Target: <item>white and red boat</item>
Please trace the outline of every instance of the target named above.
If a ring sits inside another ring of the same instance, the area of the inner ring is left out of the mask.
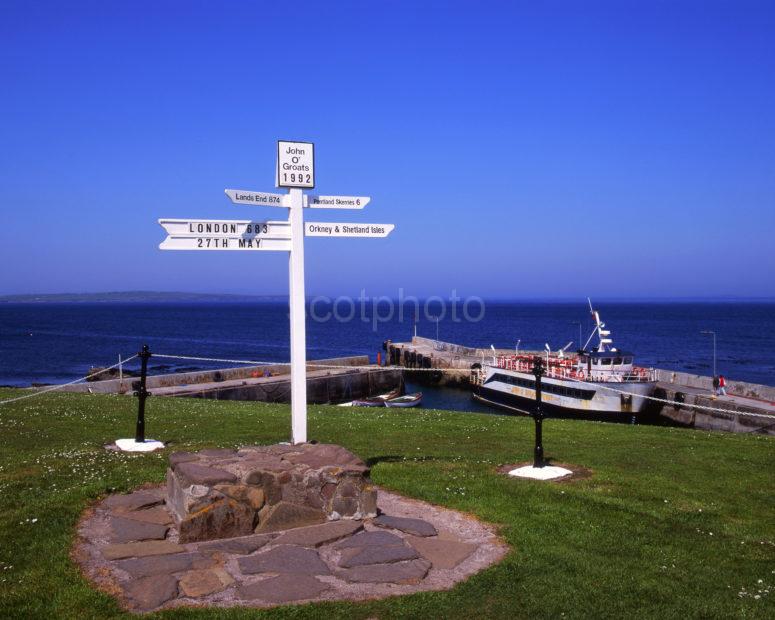
[[[541,358],[545,371],[542,380],[542,411],[549,416],[609,419],[618,417],[629,419],[635,414],[642,412],[656,386],[655,371],[634,365],[634,354],[616,349],[613,345],[611,334],[590,302],[590,309],[596,326],[584,346],[576,352],[566,353],[565,349],[553,353],[547,348],[546,354],[510,355],[495,356],[490,364],[477,364],[472,368],[473,396],[483,403],[520,413],[531,414],[535,409],[535,377],[533,372],[535,360]],[[586,349],[596,334],[599,341],[596,348]]]

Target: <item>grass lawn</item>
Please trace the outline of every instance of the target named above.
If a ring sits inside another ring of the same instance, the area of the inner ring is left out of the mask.
[[[422,410],[357,409],[311,406],[309,422],[310,438],[344,445],[371,463],[374,482],[409,496],[471,513],[497,526],[512,550],[504,561],[450,590],[375,601],[280,607],[269,611],[185,609],[158,614],[166,618],[336,618],[579,618],[651,618],[775,618],[775,442],[772,438],[664,428],[549,420],[544,427],[546,456],[592,469],[592,478],[561,484],[509,479],[495,472],[497,465],[531,459],[533,423],[527,418]],[[148,402],[148,436],[173,443],[163,454],[129,455],[104,451],[102,444],[133,435],[136,400],[130,397],[52,394],[0,406],[0,618],[83,618],[125,615],[112,598],[91,589],[68,558],[79,514],[92,501],[109,492],[129,490],[145,482],[163,482],[169,451],[287,441],[290,425],[288,406],[255,403],[153,398]],[[0,400],[20,394],[14,390],[0,390]]]

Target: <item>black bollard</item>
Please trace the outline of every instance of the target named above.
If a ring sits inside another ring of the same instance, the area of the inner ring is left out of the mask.
[[[141,361],[141,373],[139,389],[136,392],[138,399],[138,414],[136,426],[135,443],[145,443],[145,402],[148,395],[146,388],[146,384],[148,360],[151,356],[148,345],[143,345],[142,349],[138,354]]]
[[[545,466],[542,439],[542,423],[543,419],[542,404],[541,379],[544,374],[543,362],[540,357],[536,357],[534,363],[533,373],[535,377],[536,404],[533,416],[535,424],[535,437],[534,460],[533,467],[540,468]]]

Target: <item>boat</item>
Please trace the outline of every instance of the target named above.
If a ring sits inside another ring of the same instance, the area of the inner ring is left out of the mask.
[[[391,399],[385,401],[385,406],[392,408],[407,408],[421,405],[422,401],[422,393],[421,392],[401,396]]]
[[[352,406],[369,407],[380,407],[385,406],[386,401],[392,399],[399,397],[401,392],[400,388],[396,388],[390,392],[381,395],[359,399],[352,401]]]
[[[541,381],[542,401],[542,412],[549,417],[574,417],[594,419],[617,419],[630,420],[644,409],[656,386],[655,370],[634,366],[634,354],[614,348],[611,333],[600,319],[600,314],[588,301],[595,326],[585,344],[576,352],[566,353],[572,342],[553,354],[548,345],[544,354],[493,355],[492,363],[474,364],[472,368],[473,397],[485,404],[517,413],[529,415],[535,413],[536,381],[534,370],[536,359],[541,359],[545,371]],[[597,334],[598,342],[594,348],[586,348]]]

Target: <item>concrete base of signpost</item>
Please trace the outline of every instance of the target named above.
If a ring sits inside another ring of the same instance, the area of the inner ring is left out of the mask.
[[[574,473],[570,470],[562,467],[554,466],[535,467],[531,465],[528,465],[508,471],[508,475],[516,477],[529,478],[539,480],[551,480],[567,476]]]
[[[149,452],[164,448],[166,446],[162,442],[150,439],[148,439],[143,442],[138,442],[132,438],[126,438],[124,439],[119,439],[115,441],[115,445],[119,450],[129,452]]]

